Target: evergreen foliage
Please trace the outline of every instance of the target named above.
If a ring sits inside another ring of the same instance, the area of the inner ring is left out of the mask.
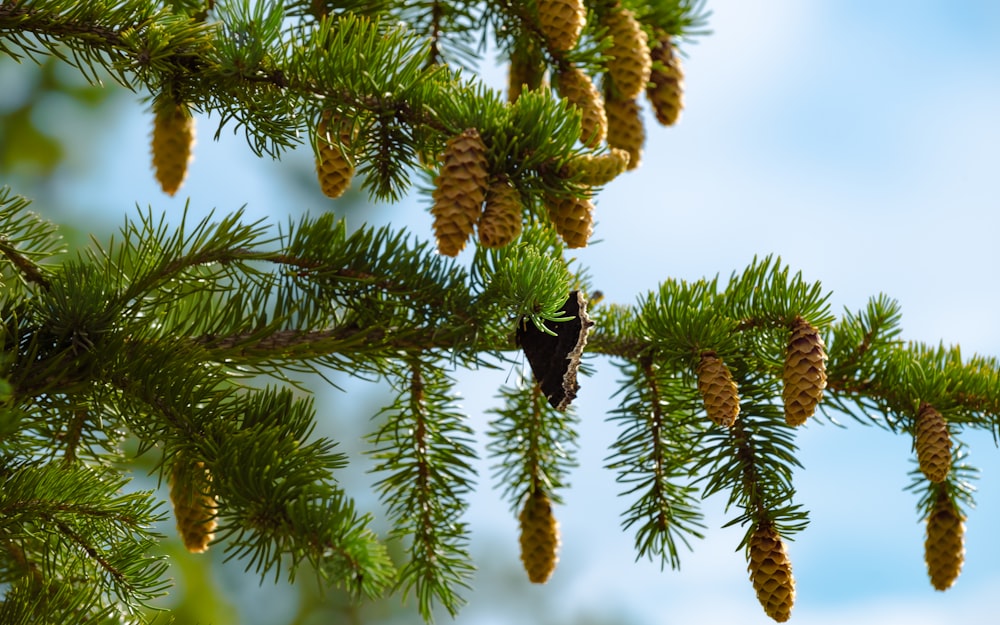
[[[588,19],[575,46],[548,43],[532,0],[483,3],[387,0],[257,2],[0,0],[0,52],[15,58],[59,58],[96,83],[108,76],[150,102],[169,101],[218,119],[218,129],[242,130],[255,154],[275,156],[304,142],[316,149],[319,121],[335,117],[361,184],[373,199],[395,200],[434,175],[446,144],[468,129],[475,129],[486,149],[486,178],[513,187],[525,212],[516,240],[493,250],[476,243],[466,265],[440,256],[427,235],[394,228],[348,230],[334,211],[283,225],[247,222],[240,211],[174,227],[148,209],[127,222],[116,237],[72,254],[61,248],[58,228],[31,213],[27,199],[0,189],[0,476],[0,574],[2,623],[145,622],[149,601],[167,591],[163,561],[148,554],[159,537],[150,527],[165,514],[153,493],[125,488],[134,458],[122,444],[132,437],[166,480],[180,461],[208,472],[199,487],[217,522],[214,543],[263,577],[293,578],[306,562],[326,581],[368,598],[396,589],[413,596],[424,620],[439,606],[455,615],[474,569],[463,515],[477,483],[473,431],[455,400],[454,368],[507,366],[516,359],[515,328],[524,323],[550,333],[570,290],[593,294],[586,270],[566,260],[566,249],[587,241],[561,239],[550,218],[553,201],[581,203],[626,166],[620,151],[581,143],[581,111],[549,89],[546,76],[580,71],[616,98],[609,76],[612,42],[607,16],[634,15],[637,41],[679,41],[702,34],[707,12],[698,0],[587,0]],[[726,493],[731,523],[746,529],[740,546],[751,555],[755,531],[779,543],[807,527],[808,514],[795,500],[796,431],[786,423],[782,401],[788,340],[806,321],[826,343],[825,388],[819,408],[914,438],[923,406],[934,406],[952,438],[951,471],[934,482],[914,472],[921,519],[948,501],[950,519],[964,519],[973,493],[960,436],[967,427],[1000,433],[1000,362],[988,356],[963,357],[957,347],[905,343],[899,337],[900,307],[885,295],[874,296],[863,310],[835,316],[821,287],[769,256],[724,280],[665,281],[631,305],[593,301],[587,355],[607,356],[620,368],[619,405],[610,418],[621,427],[606,462],[622,485],[624,530],[634,533],[637,555],[678,568],[682,549],[706,530],[698,503],[713,493]],[[328,439],[314,435],[315,406],[296,389],[296,374],[330,369],[388,380],[396,391],[369,440],[394,539],[407,546],[399,563],[336,478],[348,458]],[[497,484],[513,514],[534,496],[558,504],[575,459],[578,420],[554,411],[530,379],[502,389],[488,435]],[[700,362],[708,352],[724,362],[738,390],[739,414],[724,425],[708,418],[698,382]],[[527,78],[507,98],[470,77],[488,42]],[[612,173],[585,174],[579,164],[616,154]]]

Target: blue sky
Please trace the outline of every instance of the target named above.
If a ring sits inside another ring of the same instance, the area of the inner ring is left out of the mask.
[[[664,130],[647,117],[648,142],[642,167],[611,183],[597,199],[597,238],[604,240],[578,253],[610,301],[629,303],[667,277],[694,279],[741,270],[756,255],[773,254],[833,292],[834,311],[861,309],[870,296],[883,292],[901,301],[904,339],[961,344],[964,353],[1000,354],[996,274],[1000,261],[997,163],[1000,157],[1000,4],[986,0],[957,3],[889,1],[710,0],[712,35],[685,46],[686,108],[678,127]],[[811,510],[811,524],[789,547],[799,591],[791,622],[801,625],[919,625],[946,622],[974,625],[992,622],[1000,579],[1000,548],[995,529],[1000,513],[1000,453],[987,435],[966,435],[972,462],[983,470],[976,507],[967,523],[967,557],[961,578],[946,594],[931,589],[923,563],[923,523],[916,517],[914,496],[902,491],[910,468],[910,440],[846,420],[847,429],[812,421],[798,436],[805,468],[797,473],[799,501]],[[559,570],[545,588],[523,583],[523,593],[545,594],[567,624],[588,613],[632,615],[637,623],[769,623],[753,596],[742,552],[735,552],[740,530],[718,528],[725,520],[720,501],[707,501],[708,537],[685,555],[680,573],[633,561],[632,537],[620,532],[618,514],[623,509],[612,474],[600,468],[616,432],[606,421],[617,374],[607,363],[596,361],[596,376],[584,381],[577,408],[584,425],[579,461],[565,505],[558,508],[564,543]],[[281,219],[285,206],[320,211],[331,205],[306,206],[270,180],[288,160],[310,157],[303,149],[280,162],[255,160],[241,137],[225,131],[219,143],[211,141],[212,121],[199,119],[200,136],[189,178],[178,199],[162,196],[149,170],[147,113],[137,100],[122,109],[113,131],[101,139],[113,165],[58,190],[67,199],[81,193],[113,225],[139,205],[176,211],[190,195],[193,211],[231,210],[246,202],[249,215]],[[474,498],[469,519],[486,569],[492,557],[516,562],[516,521],[486,488]],[[478,428],[507,372],[478,372],[461,376],[467,407]],[[399,208],[371,207],[371,222],[409,225],[419,236],[431,236],[426,200],[408,200]],[[469,595],[471,604],[457,622],[482,625],[513,622],[481,590]],[[352,404],[354,399],[333,393],[328,401]],[[490,484],[486,463],[480,483]],[[491,68],[488,79],[503,79]]]

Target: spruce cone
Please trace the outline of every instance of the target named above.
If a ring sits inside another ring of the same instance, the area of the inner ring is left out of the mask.
[[[944,481],[948,474],[952,463],[951,454],[951,442],[947,424],[941,414],[934,408],[928,404],[922,403],[919,409],[915,424],[915,446],[920,469],[929,481],[938,483]]]
[[[607,184],[626,170],[630,157],[628,151],[618,148],[612,148],[608,153],[597,155],[587,154],[571,159],[567,165],[566,177],[579,176],[579,181],[589,186],[601,186]]]
[[[573,49],[576,45],[586,21],[586,10],[582,0],[538,0],[539,25],[551,48],[557,51],[565,51]]]
[[[700,362],[697,367],[698,387],[704,403],[706,412],[709,417],[714,423],[726,427],[732,426],[739,414],[740,409],[738,392],[729,370],[715,352],[707,351],[702,353]]]
[[[608,123],[605,106],[600,94],[589,77],[579,68],[572,66],[558,74],[558,89],[560,94],[571,104],[580,109],[581,113],[581,134],[580,139],[583,144],[591,148],[597,148],[607,135]]]
[[[200,553],[206,551],[213,537],[216,526],[215,511],[217,504],[210,491],[211,476],[202,462],[191,462],[178,455],[174,460],[169,482],[170,490],[170,498],[173,505],[178,531],[187,550],[192,553]]]
[[[768,525],[760,525],[749,540],[749,559],[748,570],[758,599],[767,615],[779,623],[789,620],[795,597],[795,585],[790,562],[783,543],[777,532]]]
[[[479,240],[484,247],[491,248],[498,248],[507,245],[520,235],[522,228],[522,205],[519,192],[505,181],[491,184],[486,195],[485,208],[478,224]]]
[[[516,48],[511,54],[508,75],[508,101],[512,103],[518,99],[524,89],[530,90],[536,90],[547,86],[547,81],[545,77],[545,67],[539,56],[531,54],[527,49]]]
[[[617,91],[617,98],[625,100],[631,100],[637,98],[647,86],[650,79],[652,63],[647,36],[632,11],[618,6],[605,14],[605,25],[612,40],[609,50],[608,72]]]
[[[665,126],[673,125],[677,121],[683,107],[683,72],[679,56],[675,52],[672,40],[669,35],[663,34],[658,40],[651,53],[654,63],[650,78],[651,83],[646,90],[647,98],[651,105],[658,121]]]
[[[640,165],[645,137],[645,131],[638,103],[634,100],[622,100],[609,97],[605,102],[605,107],[607,118],[607,141],[610,146],[625,150],[629,155],[627,169],[631,171]]]
[[[529,495],[519,516],[521,533],[520,538],[521,560],[531,582],[536,583],[545,583],[553,572],[558,561],[559,533],[558,524],[551,510],[551,503],[546,493],[540,490],[535,490]]]
[[[340,129],[338,138],[331,136],[330,126],[337,126],[332,111],[325,111],[322,115],[317,128],[317,139],[316,170],[321,189],[326,196],[335,199],[340,197],[350,186],[354,172],[354,166],[345,153],[346,146],[350,145],[351,140],[350,131],[345,127]]]
[[[788,425],[795,426],[801,425],[813,414],[826,386],[825,345],[817,330],[803,318],[797,317],[793,326],[787,349],[783,375],[784,383],[783,397],[786,421]]]
[[[593,205],[590,199],[570,197],[556,197],[548,196],[545,201],[548,214],[557,232],[569,248],[581,248],[586,246],[593,231]]]
[[[159,99],[154,107],[154,124],[152,138],[152,162],[156,178],[164,192],[173,196],[185,180],[195,138],[194,120],[186,106],[172,102],[166,99]]]
[[[486,157],[486,148],[477,130],[471,128],[448,140],[443,156],[443,165],[435,181],[436,187],[432,193],[434,201],[431,212],[434,217],[433,224],[440,254],[455,257],[464,247],[480,216],[487,186],[488,164]]]
[[[925,558],[931,583],[938,591],[944,591],[951,587],[961,571],[964,560],[964,519],[943,487],[927,520],[927,533],[925,543]]]

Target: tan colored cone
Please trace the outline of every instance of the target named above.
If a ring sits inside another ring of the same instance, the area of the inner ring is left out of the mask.
[[[206,551],[213,537],[216,526],[215,513],[217,503],[210,491],[211,476],[202,462],[190,462],[179,454],[174,460],[169,482],[170,490],[170,498],[174,508],[177,529],[187,550],[193,553],[200,553]]]
[[[434,202],[431,211],[434,218],[433,224],[440,254],[454,257],[464,248],[468,238],[473,232],[481,214],[487,186],[488,174],[488,165],[485,146],[477,130],[470,128],[449,140],[443,154],[443,162],[432,194]]]
[[[576,47],[581,32],[586,22],[586,9],[582,0],[538,0],[539,25],[550,47],[557,51],[567,51]]]
[[[757,597],[766,614],[777,622],[786,622],[790,617],[795,597],[795,585],[790,561],[785,551],[785,547],[779,535],[772,527],[762,525],[756,529],[749,542],[748,569]]]
[[[508,101],[513,103],[519,98],[523,90],[534,90],[545,88],[548,82],[545,76],[545,67],[541,60],[524,49],[516,48],[511,54],[508,75]]]
[[[547,494],[540,490],[536,490],[528,496],[519,516],[521,560],[531,582],[536,583],[545,583],[554,571],[558,561],[559,533],[558,524],[552,512],[551,503]]]
[[[645,130],[642,119],[639,104],[634,100],[624,100],[609,98],[605,102],[605,109],[608,121],[607,141],[610,146],[625,150],[629,155],[627,170],[635,169],[640,165],[645,138]]]
[[[608,121],[603,100],[600,94],[589,77],[579,68],[571,66],[557,75],[557,87],[561,96],[581,111],[581,142],[588,147],[595,148],[605,139],[608,127]]]
[[[943,488],[926,522],[925,557],[929,578],[935,589],[943,591],[951,587],[959,575],[964,562],[964,517]]]
[[[581,248],[586,246],[593,231],[593,214],[594,206],[589,198],[561,197],[547,197],[545,203],[549,217],[557,232],[569,248]]]
[[[651,56],[654,62],[650,77],[650,84],[646,90],[647,98],[659,123],[668,126],[675,124],[678,119],[683,108],[683,71],[680,58],[676,53],[672,38],[668,35],[662,34],[651,51]]]
[[[346,150],[351,141],[350,130],[345,127],[340,129],[335,136],[334,129],[337,125],[337,121],[331,111],[325,111],[322,115],[317,128],[317,140],[316,169],[319,183],[324,194],[331,198],[339,198],[350,187],[355,169],[353,164],[347,155]]]
[[[607,184],[626,170],[630,157],[628,151],[618,148],[611,148],[609,152],[600,155],[586,154],[575,157],[568,162],[565,172],[567,177],[578,176],[579,181],[589,186],[601,186]]]
[[[826,360],[825,345],[817,330],[803,318],[796,317],[787,347],[783,376],[784,383],[783,396],[786,422],[792,426],[798,426],[806,422],[814,413],[826,386]]]
[[[192,150],[195,140],[195,122],[186,106],[172,102],[165,98],[158,101],[154,106],[154,123],[151,146],[152,152],[152,160],[155,176],[164,192],[173,196],[183,183],[186,177],[188,165],[192,157]]]
[[[702,397],[707,415],[714,423],[726,427],[732,426],[739,414],[740,408],[737,387],[728,368],[715,352],[707,351],[702,354],[697,370],[699,391]]]
[[[517,190],[505,181],[497,181],[490,185],[486,197],[484,211],[478,224],[478,231],[480,243],[486,248],[498,248],[507,245],[520,235],[522,228],[522,205],[520,195]]]
[[[647,35],[642,29],[633,11],[617,6],[604,14],[604,22],[612,41],[609,49],[608,72],[617,91],[616,97],[625,100],[633,100],[641,94],[649,82],[652,63]]]
[[[915,423],[915,446],[920,469],[929,481],[936,482],[941,482],[945,480],[952,465],[950,436],[947,424],[942,415],[934,408],[928,404],[922,402]]]

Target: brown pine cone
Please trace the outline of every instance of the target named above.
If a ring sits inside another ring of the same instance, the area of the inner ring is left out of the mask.
[[[786,422],[792,426],[802,425],[814,413],[826,386],[826,360],[825,345],[817,330],[802,317],[796,317],[787,348],[783,375],[784,385],[783,396]]]
[[[950,435],[947,424],[942,415],[933,407],[926,403],[921,403],[915,423],[915,446],[920,469],[929,481],[936,482],[943,482],[949,473],[952,464]]]
[[[597,148],[607,135],[608,122],[603,99],[591,80],[583,71],[576,67],[571,66],[557,75],[557,88],[562,97],[581,111],[581,134],[580,139],[583,144],[591,148]]]
[[[650,77],[650,84],[646,90],[647,98],[651,105],[658,122],[666,126],[673,125],[678,119],[683,108],[683,71],[680,58],[676,53],[672,38],[664,33],[660,37],[651,51],[651,55],[654,62]]]
[[[607,136],[608,144],[613,147],[625,150],[629,155],[627,170],[634,170],[640,165],[645,138],[645,131],[638,103],[634,100],[622,100],[609,97],[605,102],[605,107],[608,125]]]
[[[589,198],[561,197],[548,196],[545,200],[548,215],[556,230],[569,248],[581,248],[586,246],[593,231],[593,216],[594,206]]]
[[[646,88],[650,78],[652,62],[647,36],[631,10],[622,8],[620,4],[604,14],[604,23],[612,40],[608,53],[608,72],[617,91],[617,99],[632,100],[638,97]]]
[[[350,130],[344,126],[339,130],[337,138],[331,131],[331,127],[337,127],[337,122],[332,111],[325,111],[322,115],[317,128],[316,170],[321,189],[325,195],[331,198],[339,198],[350,187],[353,177],[355,168],[346,152],[351,142]]]
[[[507,245],[520,235],[522,228],[522,205],[519,192],[506,181],[497,181],[490,185],[486,195],[485,208],[478,224],[478,231],[480,243],[486,248],[498,248]]]
[[[758,599],[767,615],[779,623],[789,620],[795,597],[795,585],[790,562],[783,543],[777,532],[770,525],[761,525],[756,529],[749,542],[748,570]]]
[[[951,587],[959,575],[964,562],[964,518],[943,487],[926,523],[925,557],[930,580],[935,589],[943,591]]]
[[[519,516],[521,560],[531,582],[536,583],[545,583],[553,572],[558,561],[559,533],[558,524],[552,512],[550,500],[546,493],[539,489],[533,491],[527,498]]]
[[[178,454],[174,460],[169,481],[170,498],[174,508],[177,529],[187,550],[193,553],[205,552],[214,536],[216,526],[215,513],[217,503],[210,490],[211,476],[202,462],[191,462]]]
[[[432,193],[434,202],[431,211],[434,218],[433,224],[440,254],[455,257],[464,247],[468,238],[473,232],[476,224],[480,217],[487,187],[488,165],[485,146],[477,130],[471,128],[448,140],[443,155],[443,164],[435,181],[436,187]]]
[[[195,120],[186,106],[161,98],[154,106],[154,122],[151,145],[154,173],[164,192],[173,196],[183,183],[186,177],[188,165],[192,157],[192,150],[195,140]]]
[[[586,9],[582,0],[538,0],[539,23],[541,30],[549,44],[556,51],[566,51],[575,48],[586,21]]]
[[[565,171],[567,177],[578,176],[579,181],[589,186],[601,186],[607,184],[626,170],[630,157],[628,151],[618,148],[611,148],[609,152],[600,155],[586,154],[575,157],[568,162]]]
[[[728,368],[715,352],[707,351],[702,353],[697,369],[699,391],[703,399],[707,415],[714,423],[726,427],[732,426],[739,414],[740,408],[740,400],[737,387]]]

